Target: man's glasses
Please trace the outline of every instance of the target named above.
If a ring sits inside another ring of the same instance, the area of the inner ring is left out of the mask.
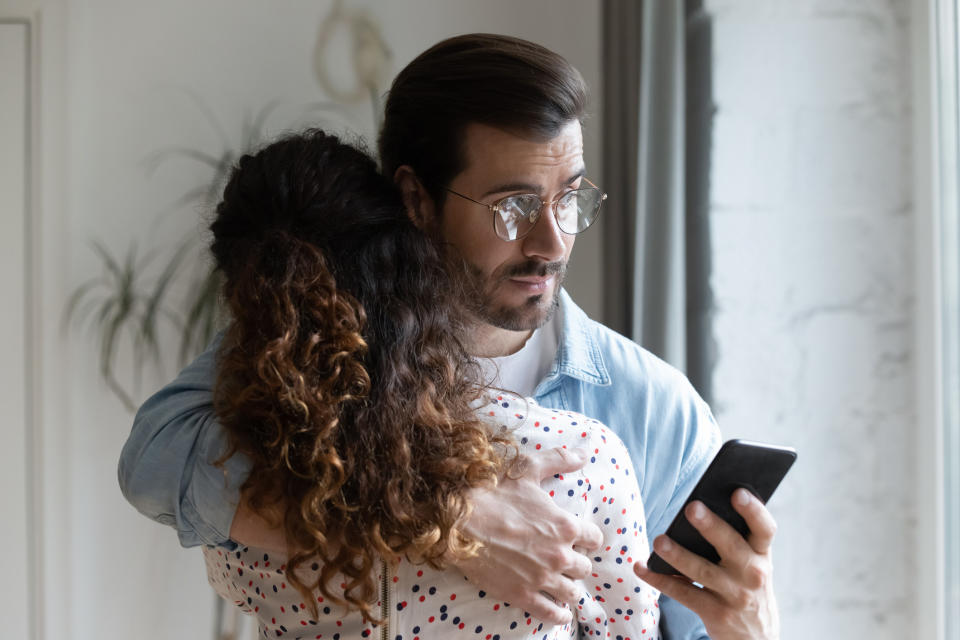
[[[545,207],[552,206],[560,230],[569,235],[576,235],[590,227],[597,218],[603,201],[608,197],[590,181],[585,178],[582,180],[591,186],[569,191],[555,201],[545,202],[536,194],[520,194],[508,196],[489,205],[447,188],[446,191],[487,208],[493,213],[494,228],[497,236],[506,241],[518,240],[527,235],[537,223]]]

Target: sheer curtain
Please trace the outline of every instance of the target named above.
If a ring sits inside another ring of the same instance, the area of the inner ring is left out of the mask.
[[[605,206],[604,322],[687,373],[694,385],[709,403],[714,348],[710,331],[710,243],[708,215],[711,116],[711,26],[699,0],[672,2],[605,0],[603,21],[604,73],[603,103],[604,125],[604,187],[612,195]]]

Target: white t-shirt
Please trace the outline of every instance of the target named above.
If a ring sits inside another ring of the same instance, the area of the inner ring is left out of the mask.
[[[484,372],[484,381],[493,387],[511,391],[521,396],[530,397],[534,396],[537,385],[547,376],[553,366],[560,343],[560,329],[562,325],[561,311],[559,308],[548,323],[533,332],[521,349],[514,353],[506,356],[493,358],[478,358]]]

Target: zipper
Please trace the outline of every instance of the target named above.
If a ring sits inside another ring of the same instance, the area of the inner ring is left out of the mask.
[[[389,592],[389,582],[388,567],[385,560],[381,560],[381,615],[382,623],[380,636],[381,640],[389,640],[389,617],[390,613]]]

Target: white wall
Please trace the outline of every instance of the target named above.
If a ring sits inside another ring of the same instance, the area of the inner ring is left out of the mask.
[[[298,115],[303,104],[325,99],[311,71],[311,57],[318,25],[332,3],[303,0],[276,3],[247,0],[132,2],[124,0],[90,0],[79,2],[66,1],[55,32],[63,49],[64,137],[58,138],[65,174],[61,231],[46,235],[47,285],[52,292],[48,314],[58,319],[69,292],[100,270],[87,240],[98,237],[119,254],[134,240],[142,248],[170,246],[185,233],[200,229],[199,217],[190,211],[160,215],[177,197],[208,178],[203,167],[182,159],[170,161],[148,176],[145,161],[154,151],[181,144],[219,155],[224,145],[187,92],[194,94],[220,119],[227,137],[237,143],[244,114],[254,112],[274,99],[282,101],[269,126],[272,134],[303,121]],[[47,531],[46,554],[57,561],[47,590],[64,596],[50,612],[49,637],[113,639],[210,638],[213,595],[207,588],[200,554],[181,550],[172,531],[144,519],[125,503],[117,487],[115,464],[133,418],[109,394],[96,373],[96,352],[90,341],[73,338],[47,372],[65,392],[51,399],[64,421],[48,420],[53,444],[47,461],[52,473],[63,473],[63,484],[52,483],[51,503],[62,504],[66,514],[53,514],[60,527]],[[599,7],[593,3],[549,0],[439,3],[419,0],[399,3],[347,2],[346,7],[366,6],[382,26],[396,71],[431,43],[460,32],[487,31],[521,35],[565,54],[595,88],[599,83]],[[599,230],[578,240],[577,263],[569,287],[591,312],[600,309]],[[332,123],[368,136],[372,131],[368,106],[360,105]],[[587,163],[599,173],[599,150],[589,140],[599,138],[599,119],[592,119],[588,133]],[[141,396],[173,374],[170,357],[165,373],[151,373],[144,379]],[[54,328],[46,328],[51,345],[61,338]]]
[[[784,638],[909,638],[915,626],[915,478],[912,302],[911,89],[907,0],[810,0],[783,2],[712,0],[706,5],[714,17],[714,82],[716,103],[711,204],[716,312],[714,330],[719,348],[714,407],[725,434],[791,444],[799,450],[798,464],[770,505],[780,525],[776,546],[776,583],[783,616]]]

